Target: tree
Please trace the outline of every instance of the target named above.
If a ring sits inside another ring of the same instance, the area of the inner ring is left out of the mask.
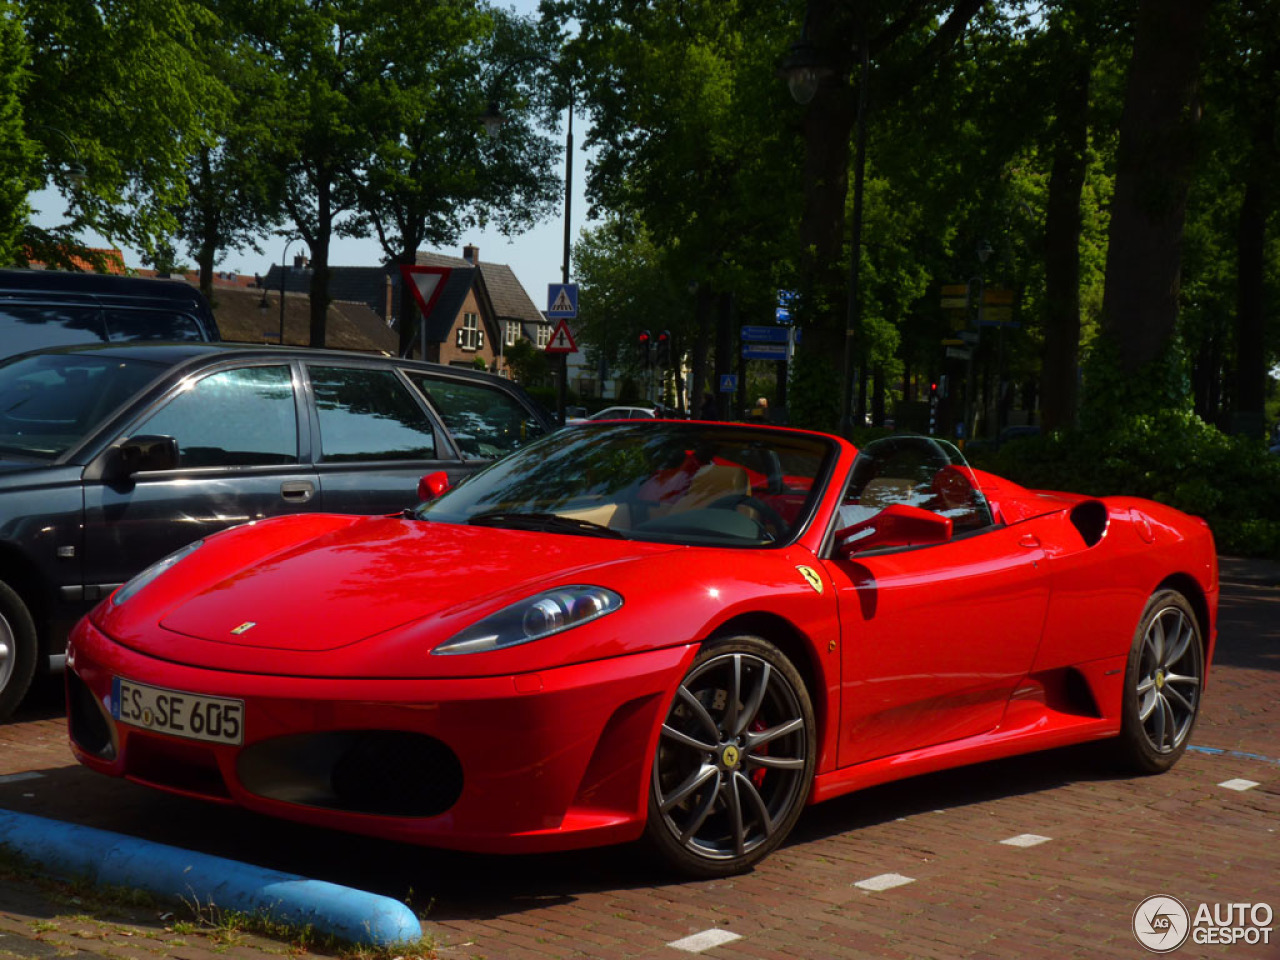
[[[213,9],[221,15],[216,28],[200,35],[201,54],[230,95],[211,143],[202,143],[189,159],[186,201],[175,211],[179,222],[178,235],[196,261],[204,294],[213,297],[213,271],[228,250],[250,247],[261,254],[258,240],[281,220],[283,182],[280,169],[266,160],[270,152],[262,148],[274,139],[270,118],[261,105],[281,101],[280,78],[272,73],[268,59],[254,46],[241,19],[238,0],[211,0]]]
[[[588,145],[595,148],[587,192],[595,205],[643,231],[662,257],[669,281],[698,306],[689,344],[696,392],[705,389],[706,372],[713,359],[713,380],[733,369],[733,319],[772,318],[781,273],[774,268],[790,254],[799,185],[792,134],[785,119],[786,92],[774,75],[778,38],[788,20],[785,6],[729,0],[661,0],[641,5],[622,0],[556,0],[543,5],[545,22],[578,21],[581,30],[565,49],[581,82],[594,123]],[[721,417],[729,414],[725,396],[717,393]]]
[[[542,67],[547,55],[531,23],[469,0],[447,0],[434,4],[376,3],[354,69],[359,79],[352,91],[352,106],[369,131],[369,150],[350,173],[359,210],[341,229],[348,233],[374,233],[390,263],[412,265],[423,246],[452,246],[468,226],[495,221],[505,234],[524,229],[553,210],[560,191],[551,169],[557,146],[535,129],[531,119],[559,82]],[[488,95],[502,96],[503,127],[500,139],[491,140],[484,135],[479,118]],[[411,297],[401,296],[399,316],[400,350],[406,353],[414,341],[419,314]],[[502,91],[488,91],[479,78],[487,73],[502,80]]]
[[[21,248],[20,240],[30,212],[26,196],[38,186],[38,145],[26,136],[23,123],[23,101],[29,82],[27,67],[30,55],[16,3],[5,0],[0,6],[0,170],[4,171],[0,179],[0,263],[9,263],[19,259]]]
[[[6,33],[11,32],[10,17],[19,17],[30,55],[22,108],[26,139],[37,142],[47,162],[39,186],[53,183],[67,200],[69,221],[51,232],[28,226],[23,237],[25,250],[37,258],[66,263],[66,242],[86,230],[95,230],[112,241],[150,252],[177,228],[173,211],[185,199],[187,162],[202,144],[210,143],[227,91],[200,58],[197,36],[215,27],[217,21],[205,6],[180,0],[123,0],[108,7],[71,0],[44,0],[5,8]]]

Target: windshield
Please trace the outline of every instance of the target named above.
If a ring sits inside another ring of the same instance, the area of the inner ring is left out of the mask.
[[[500,461],[443,496],[419,507],[415,515],[429,521],[480,524],[674,543],[740,546],[768,546],[793,540],[808,522],[836,454],[835,442],[816,435],[726,425],[649,421],[591,424],[552,435]]]
[[[116,409],[164,370],[164,366],[149,362],[88,354],[64,353],[27,355],[0,365],[0,455],[15,455],[53,461],[86,438]]]

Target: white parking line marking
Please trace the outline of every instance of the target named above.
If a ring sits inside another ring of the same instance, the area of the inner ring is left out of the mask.
[[[1259,786],[1259,783],[1251,780],[1240,778],[1234,778],[1218,784],[1218,786],[1235,791],[1242,792],[1253,788]]]
[[[1053,838],[1035,834],[1028,833],[1022,834],[999,841],[1003,845],[1025,848],[1032,847],[1047,842]]]
[[[712,928],[667,944],[670,948],[692,953],[696,953],[740,939],[740,935],[724,930]]]
[[[870,891],[881,892],[915,882],[915,879],[896,873],[889,873],[879,875],[854,883],[853,886]]]
[[[4,784],[42,778],[44,776],[37,772],[24,772],[15,774],[0,776],[0,784]]]

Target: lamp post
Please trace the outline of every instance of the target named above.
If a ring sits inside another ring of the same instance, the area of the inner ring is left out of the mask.
[[[855,126],[854,190],[850,242],[849,279],[841,379],[840,433],[847,437],[852,429],[852,405],[854,354],[861,327],[860,298],[860,270],[866,149],[866,119],[869,70],[869,51],[865,38],[858,45],[860,66],[858,97]],[[823,79],[836,71],[823,62],[816,48],[808,39],[808,16],[807,12],[800,40],[791,46],[790,54],[778,71],[786,79],[793,99],[802,106],[812,102]]]
[[[563,242],[562,283],[569,284],[570,278],[572,187],[573,153],[574,139],[573,122],[576,105],[576,94],[572,81],[567,78],[561,78],[569,97],[565,147],[565,188]],[[532,55],[514,61],[506,65],[493,84],[494,95],[481,119],[487,133],[492,138],[498,137],[505,122],[505,118],[500,111],[497,97],[504,83],[512,70],[521,65],[532,62],[540,62],[555,69],[560,65],[555,60],[539,55]],[[567,356],[560,353],[558,366],[557,417],[562,426],[565,421],[565,409],[567,385]]]
[[[73,162],[65,165],[68,179],[74,184],[81,184],[87,177],[87,170],[81,160],[77,146],[70,136],[60,129],[47,124],[35,124],[38,128],[48,130],[62,137],[71,148],[74,158]]]
[[[279,322],[279,344],[284,346],[285,324],[285,308],[287,259],[289,247],[295,242],[303,238],[296,236],[290,236],[286,241],[282,255],[281,268]]]

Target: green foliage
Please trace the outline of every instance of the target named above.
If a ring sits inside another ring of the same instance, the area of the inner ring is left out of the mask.
[[[1018,439],[976,464],[1032,489],[1066,490],[1095,496],[1128,495],[1153,499],[1208,520],[1219,550],[1229,554],[1280,557],[1280,457],[1271,456],[1256,440],[1224,434],[1186,409],[1118,416],[1106,430],[1084,430]]]
[[[549,361],[545,353],[537,348],[530,340],[522,337],[513,344],[505,347],[504,354],[507,365],[511,370],[514,378],[528,390],[544,385],[550,378],[551,370]]]
[[[68,202],[69,223],[52,232],[28,231],[28,240],[40,257],[52,252],[40,243],[59,243],[90,228],[112,240],[150,252],[177,228],[173,210],[185,200],[189,159],[203,145],[210,144],[230,95],[201,55],[200,37],[216,29],[217,19],[205,5],[184,0],[121,0],[106,6],[71,0],[41,0],[5,9],[4,20],[18,16],[30,51],[29,78],[22,105],[27,139],[38,141],[46,159],[42,184],[56,186]],[[12,161],[7,153],[0,156],[1,182],[7,181]],[[72,176],[78,166],[86,174],[82,180]]]
[[[20,7],[10,0],[4,0],[0,5],[0,170],[4,171],[0,178],[0,263],[10,263],[18,258],[20,237],[30,212],[26,196],[38,183],[37,145],[26,137],[23,127],[23,100],[29,80],[26,70],[29,52],[19,16]]]

